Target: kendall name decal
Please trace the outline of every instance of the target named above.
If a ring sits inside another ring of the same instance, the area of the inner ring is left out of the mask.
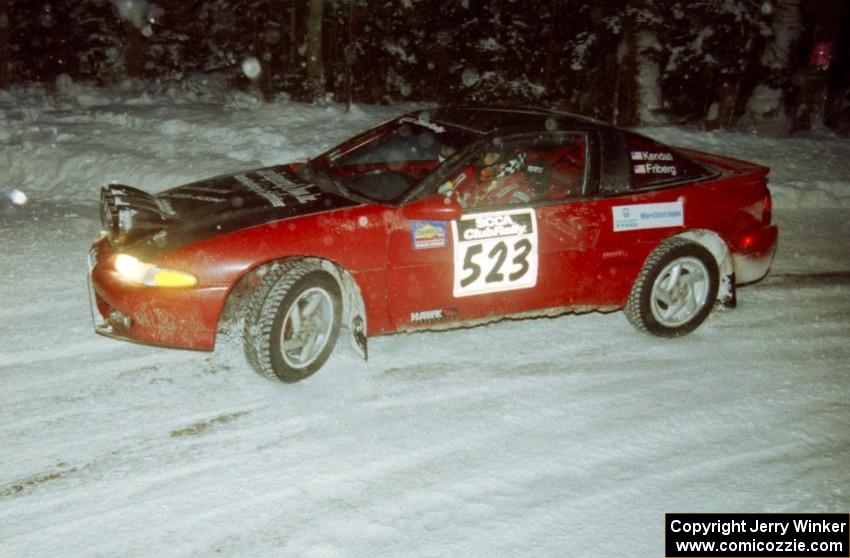
[[[641,151],[631,151],[631,159],[634,161],[660,161],[671,162],[674,160],[672,153],[665,153]]]

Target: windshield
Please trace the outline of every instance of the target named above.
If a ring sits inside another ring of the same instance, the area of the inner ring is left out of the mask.
[[[311,169],[332,180],[341,189],[376,202],[389,202],[402,198],[444,163],[477,139],[475,134],[446,125],[420,119],[408,115],[367,131],[346,142],[309,162]]]

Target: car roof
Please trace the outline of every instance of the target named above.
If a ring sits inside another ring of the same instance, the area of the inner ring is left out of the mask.
[[[596,127],[612,128],[608,124],[573,114],[533,107],[517,106],[462,106],[458,107],[442,107],[412,112],[409,116],[462,129],[482,135],[503,132],[524,132],[553,131],[561,129]]]

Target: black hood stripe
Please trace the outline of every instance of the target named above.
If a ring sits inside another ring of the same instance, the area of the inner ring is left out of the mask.
[[[201,194],[197,194],[190,192],[172,192],[163,195],[162,198],[169,199],[180,199],[212,203],[222,203],[228,200],[225,198],[217,197]]]
[[[234,177],[238,182],[259,196],[264,197],[273,207],[285,207],[286,205],[282,199],[277,194],[277,193],[268,188],[265,188],[258,183],[252,178],[244,174],[239,174]]]
[[[320,192],[316,186],[309,184],[295,182],[292,178],[297,176],[289,170],[289,177],[272,169],[264,169],[256,172],[256,174],[264,179],[271,190],[285,199],[288,198],[294,198],[295,203],[302,204],[317,200]]]
[[[166,221],[159,219],[132,243],[131,251],[142,258],[221,235],[275,221],[361,205],[361,203],[322,189],[302,179],[288,166],[278,166],[231,175],[220,176],[178,187],[151,197],[161,209],[168,208],[170,216]]]

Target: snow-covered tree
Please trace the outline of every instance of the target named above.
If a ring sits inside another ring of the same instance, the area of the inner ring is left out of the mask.
[[[310,96],[314,99],[318,99],[324,96],[326,88],[323,54],[323,38],[322,31],[325,0],[310,0],[307,18],[306,62],[307,74],[307,86]]]
[[[800,0],[766,0],[762,5],[762,12],[767,16],[772,16],[770,23],[772,34],[762,55],[762,77],[754,89],[748,104],[748,110],[751,116],[757,120],[770,119],[782,115],[782,100],[788,84],[792,59],[791,52],[801,31]]]
[[[662,24],[658,26],[658,39],[663,48],[661,56],[661,76],[660,81],[665,109],[676,119],[688,121],[704,121],[722,126],[731,125],[736,114],[742,111],[758,70],[765,43],[772,33],[760,4],[747,0],[706,0],[699,2],[673,2]]]
[[[8,5],[8,0],[0,0],[0,89],[8,87],[11,81],[9,57],[9,28]]]
[[[663,49],[657,38],[658,28],[665,23],[655,4],[655,0],[639,0],[628,2],[623,11],[623,36],[618,48],[619,71],[618,76],[631,81],[621,82],[620,94],[626,98],[619,103],[618,110],[626,109],[626,114],[618,119],[619,123],[631,124],[642,123],[656,123],[662,121],[664,111],[660,86],[661,69],[660,62]]]
[[[124,47],[121,34],[117,31],[122,27],[119,14],[110,0],[87,0],[76,3],[71,8],[71,17],[77,30],[75,45],[75,54],[79,65],[74,79],[90,81],[100,84],[115,83],[125,76],[124,67]]]
[[[585,0],[411,0],[380,2],[361,0],[0,0],[0,11],[8,3],[8,50],[3,50],[3,28],[0,24],[0,78],[52,82],[59,75],[106,84],[128,77],[175,80],[201,73],[224,75],[231,86],[256,88],[267,101],[282,93],[304,100],[322,99],[328,92],[341,100],[368,102],[428,101],[446,103],[525,103],[558,107],[626,125],[672,120],[727,126],[746,110],[775,115],[790,73],[788,51],[799,28],[798,0],[610,0],[602,3]]]
[[[17,81],[42,81],[53,82],[60,74],[76,74],[77,66],[73,45],[74,37],[66,31],[73,23],[69,15],[70,7],[68,0],[44,1],[9,0],[8,9],[9,36],[12,67],[12,73]]]
[[[237,87],[256,87],[267,101],[284,91],[296,98],[306,98],[305,31],[306,8],[301,0],[215,0],[202,2],[186,33],[192,38],[192,48],[187,48],[184,57],[184,64],[188,64],[194,72],[213,72],[225,76]]]

